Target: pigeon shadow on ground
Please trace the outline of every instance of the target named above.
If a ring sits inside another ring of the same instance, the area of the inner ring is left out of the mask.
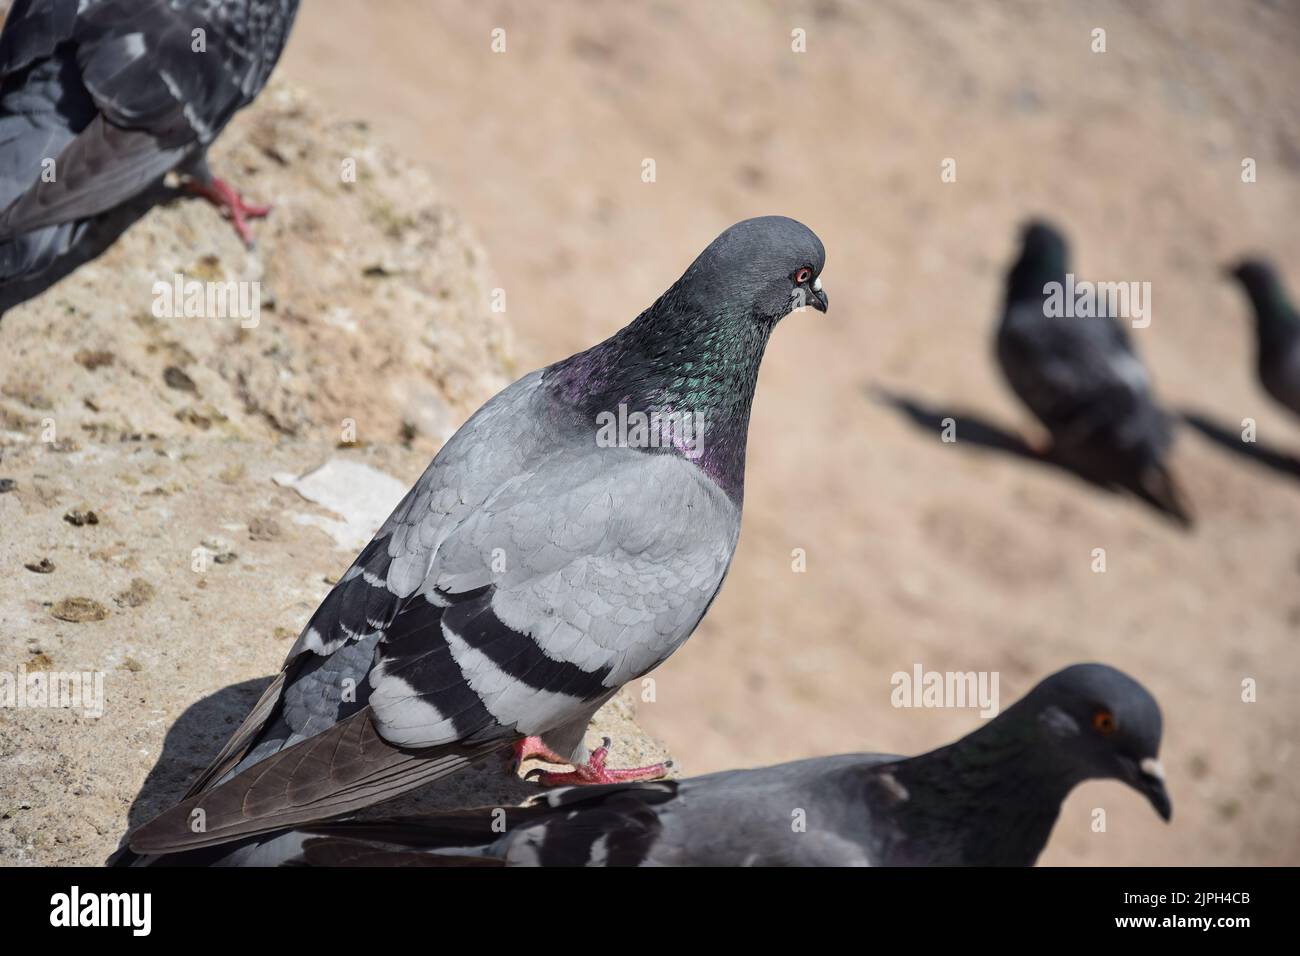
[[[941,435],[949,418],[954,421],[957,444],[968,443],[984,448],[988,448],[1045,465],[1063,466],[1040,454],[1015,433],[1007,431],[972,413],[936,408],[909,396],[879,388],[868,388],[868,394],[880,403],[900,411],[920,429],[936,436]]]
[[[252,708],[272,680],[270,676],[230,685],[207,696],[188,707],[168,730],[157,760],[145,779],[128,813],[129,828],[134,829],[175,803],[215,756]]]
[[[1300,459],[1275,448],[1257,442],[1247,442],[1242,440],[1240,429],[1219,424],[1199,413],[1192,411],[1185,411],[1181,414],[1185,422],[1215,443],[1234,453],[1300,480]]]
[[[30,279],[13,282],[0,286],[0,320],[8,310],[41,294],[83,265],[99,257],[128,229],[156,205],[168,204],[185,196],[185,192],[160,182],[125,204],[96,218],[72,248],[42,274]]]
[[[1014,432],[1008,431],[976,414],[949,408],[937,408],[913,397],[878,387],[868,387],[868,395],[880,403],[898,410],[919,429],[935,436],[941,435],[949,418],[955,423],[956,444],[989,449],[1026,461],[1065,472],[1095,488],[1116,494],[1127,493],[1141,500],[1164,518],[1182,523],[1134,483],[1115,476],[1100,475],[1082,463],[1062,456],[1051,450],[1041,454]]]

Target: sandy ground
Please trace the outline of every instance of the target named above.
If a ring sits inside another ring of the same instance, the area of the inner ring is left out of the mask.
[[[1300,776],[1297,772],[1300,488],[1294,471],[1281,470],[1186,427],[1173,461],[1199,515],[1195,532],[1183,535],[1140,505],[976,443],[979,423],[1006,433],[1029,428],[991,363],[989,338],[1018,221],[1036,212],[1058,219],[1074,240],[1079,275],[1153,283],[1154,323],[1135,335],[1165,400],[1234,434],[1245,416],[1259,421],[1260,447],[1300,451],[1300,425],[1268,401],[1254,381],[1245,304],[1218,276],[1219,264],[1248,250],[1271,250],[1299,290],[1300,124],[1294,93],[1300,84],[1300,14],[1294,4],[1214,0],[1129,3],[931,2],[491,3],[307,0],[284,69],[343,114],[368,117],[377,146],[429,167],[484,240],[527,366],[554,360],[609,334],[649,303],[723,226],[751,214],[786,213],[809,223],[827,243],[830,316],[793,317],[774,336],[752,423],[745,531],[729,582],[698,635],[658,673],[658,700],[640,713],[691,773],[858,748],[915,752],[974,728],[974,711],[892,709],[889,678],[897,670],[998,670],[1005,699],[1066,662],[1097,658],[1142,678],[1163,703],[1175,822],[1164,828],[1137,796],[1109,783],[1083,786],[1067,804],[1044,863],[1300,864]],[[870,397],[880,387],[920,405],[914,417]],[[950,413],[960,419],[957,444],[942,444],[936,420]],[[1107,833],[1091,833],[1089,810],[1110,810]],[[1258,182],[1241,182],[1242,157],[1257,160]],[[940,182],[940,162],[957,159],[957,182]],[[1240,701],[1244,678],[1258,680],[1258,702]],[[1106,29],[1107,52],[1091,52],[1093,28]],[[1096,547],[1107,549],[1107,573],[1090,570]],[[505,28],[506,52],[491,52],[491,30]],[[793,28],[806,30],[806,53],[791,52]],[[792,572],[792,549],[806,550],[807,572]],[[643,159],[655,159],[656,182],[641,182]]]

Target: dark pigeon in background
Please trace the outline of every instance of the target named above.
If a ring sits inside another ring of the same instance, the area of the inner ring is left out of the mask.
[[[102,252],[101,220],[155,187],[173,170],[187,178],[189,188],[223,208],[246,243],[252,240],[246,219],[267,214],[267,208],[245,203],[234,188],[212,174],[206,163],[206,151],[235,113],[252,101],[264,86],[285,45],[299,0],[17,0],[10,9],[0,40],[0,287],[34,282],[68,255],[85,259],[81,244],[92,243]],[[52,181],[46,181],[48,161],[54,160]],[[200,35],[206,52],[195,50]]]
[[[1024,229],[1021,255],[1008,275],[1005,303],[996,341],[996,353],[1003,372],[1014,392],[1052,434],[1052,458],[1095,481],[1129,489],[1186,527],[1193,521],[1165,460],[1172,443],[1172,420],[1156,401],[1147,370],[1135,351],[1121,320],[1111,316],[1079,317],[1046,315],[1044,286],[1052,281],[1064,284],[1069,269],[1067,244],[1059,231],[1044,222],[1032,222]]]
[[[590,718],[620,687],[662,663],[693,632],[721,586],[737,544],[743,495],[747,428],[760,362],[775,323],[802,303],[825,312],[822,243],[808,228],[786,217],[742,221],[721,234],[661,297],[626,327],[598,346],[524,377],[495,396],[454,435],[314,614],[263,698],[181,803],[135,831],[129,847],[140,854],[189,849],[339,815],[401,794],[514,744],[518,759],[539,754],[577,769],[544,777],[543,783],[606,783],[662,776],[665,767],[609,770],[604,747],[589,754],[583,740]],[[600,443],[600,416],[632,412],[690,414],[705,422],[702,442],[689,442],[684,428],[651,447]],[[190,829],[195,809],[206,822],[201,833]]]
[[[1158,755],[1162,724],[1160,709],[1148,690],[1120,671],[1100,664],[1079,664],[1056,673],[999,716],[952,744],[913,758],[876,754],[841,755],[675,781],[563,789],[515,810],[486,810],[327,824],[279,834],[259,846],[215,847],[162,862],[257,866],[284,864],[368,866],[542,865],[547,866],[693,865],[704,866],[771,865],[1032,865],[1044,849],[1063,802],[1075,786],[1089,779],[1118,779],[1142,793],[1165,821],[1172,816]]]
[[[1262,260],[1245,260],[1231,269],[1230,274],[1238,280],[1247,292],[1255,312],[1257,345],[1257,368],[1260,381],[1266,391],[1279,403],[1300,416],[1300,314],[1290,299],[1279,275],[1272,265]]]

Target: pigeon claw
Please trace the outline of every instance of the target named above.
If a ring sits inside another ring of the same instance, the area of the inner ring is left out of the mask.
[[[262,218],[268,215],[273,207],[269,205],[260,205],[245,200],[234,187],[217,177],[212,177],[211,181],[206,183],[196,180],[189,182],[189,189],[218,207],[231,222],[245,247],[252,248],[254,244],[252,233],[247,220]]]
[[[607,768],[606,763],[611,742],[607,736],[599,748],[591,753],[586,764],[576,765],[571,772],[530,771],[527,779],[536,779],[539,784],[549,787],[594,785],[654,780],[664,777],[671,766],[671,761],[637,768]]]

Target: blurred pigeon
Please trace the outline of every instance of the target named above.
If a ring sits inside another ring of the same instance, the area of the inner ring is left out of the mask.
[[[1047,428],[1052,436],[1051,456],[1093,480],[1129,489],[1186,527],[1192,523],[1191,515],[1164,460],[1172,442],[1171,419],[1155,400],[1147,370],[1135,352],[1123,325],[1111,315],[1089,317],[1048,314],[1048,283],[1066,284],[1069,251],[1062,235],[1048,223],[1032,222],[1024,229],[1022,254],[1008,275],[1006,297],[995,348],[1003,372],[1014,392]]]
[[[1118,779],[1144,794],[1165,821],[1172,816],[1158,755],[1162,720],[1157,703],[1146,689],[1123,673],[1101,664],[1078,664],[1054,674],[995,719],[955,743],[913,758],[876,754],[841,755],[673,781],[565,789],[550,793],[523,808],[331,823],[278,834],[258,845],[214,847],[161,861],[167,863],[262,866],[286,863],[347,866],[566,865],[1033,865],[1045,846],[1064,800],[1076,785],[1088,779]]]
[[[606,783],[661,776],[666,768],[606,769],[607,747],[588,754],[583,739],[590,718],[620,687],[664,661],[694,630],[722,584],[739,536],[747,429],[760,361],[775,323],[803,302],[825,312],[822,242],[804,225],[782,216],[744,220],[722,233],[660,298],[626,327],[600,345],[522,378],[490,400],[453,436],[308,622],[275,681],[182,803],[134,832],[131,849],[153,853],[196,847],[346,813],[419,787],[513,743],[518,760],[535,754],[577,767],[573,772],[547,775],[544,783]],[[626,434],[608,429],[611,417],[627,424]],[[204,820],[200,833],[191,829],[191,815]],[[661,426],[640,430],[641,416]]]
[[[1245,260],[1233,268],[1230,274],[1240,282],[1249,296],[1255,312],[1257,343],[1257,365],[1260,382],[1268,393],[1278,402],[1300,416],[1300,314],[1290,300],[1280,277],[1271,264],[1261,260]]]
[[[18,0],[11,7],[0,41],[0,284],[27,280],[44,272],[85,239],[94,222],[158,184],[172,169],[187,177],[189,188],[223,208],[246,243],[252,240],[245,220],[266,214],[268,208],[246,203],[232,187],[210,173],[205,152],[237,110],[249,104],[264,86],[285,45],[299,0]]]

